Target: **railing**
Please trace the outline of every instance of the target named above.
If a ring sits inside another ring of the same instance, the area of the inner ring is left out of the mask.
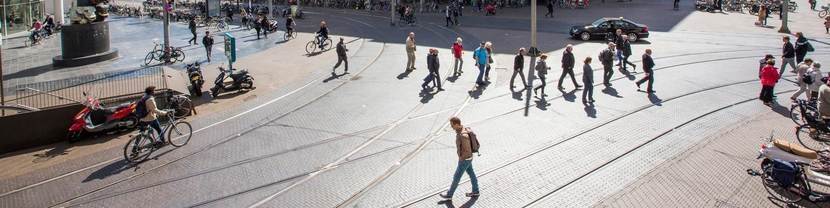
[[[168,89],[163,67],[149,67],[140,69],[120,72],[112,72],[83,76],[69,79],[19,85],[15,87],[15,92],[14,99],[6,100],[7,104],[14,104],[31,108],[39,109],[43,109],[77,103],[79,101],[85,100],[84,92],[98,98],[103,102],[111,101],[116,99],[135,96],[139,96],[147,86],[155,86],[159,89]]]

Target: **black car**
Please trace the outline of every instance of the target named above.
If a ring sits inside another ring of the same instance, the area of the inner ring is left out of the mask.
[[[580,26],[572,26],[569,33],[572,37],[586,41],[592,39],[602,38],[604,39],[608,33],[613,33],[618,29],[622,29],[623,33],[627,35],[630,41],[633,42],[643,38],[648,38],[649,34],[647,25],[635,23],[633,21],[625,19],[621,17],[617,18],[607,18],[601,18],[588,25]]]

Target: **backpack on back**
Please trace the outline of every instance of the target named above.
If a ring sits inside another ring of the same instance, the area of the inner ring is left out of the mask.
[[[470,139],[471,149],[473,153],[478,153],[479,157],[480,155],[479,151],[480,145],[480,144],[478,140],[477,139],[477,135],[469,128],[467,128],[468,135]]]
[[[145,117],[149,114],[147,109],[146,106],[146,101],[151,97],[149,96],[143,96],[138,102],[137,100],[135,112],[136,116],[140,119]]]

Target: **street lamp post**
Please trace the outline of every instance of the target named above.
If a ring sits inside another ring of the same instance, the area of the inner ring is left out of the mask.
[[[783,3],[782,7],[781,5],[782,18],[782,22],[781,27],[778,32],[781,33],[790,33],[790,31],[788,28],[788,16],[789,10],[788,12],[789,7],[789,4],[790,0],[784,0]]]
[[[169,34],[169,21],[170,17],[169,13],[172,8],[171,4],[172,0],[168,1],[164,1],[166,2],[164,9],[163,7],[164,13],[164,48],[163,48],[165,59],[165,64],[169,60],[170,54],[168,54],[168,49],[170,45]]]
[[[395,24],[395,12],[397,4],[397,0],[389,0],[391,1],[390,14],[390,25],[394,26]]]

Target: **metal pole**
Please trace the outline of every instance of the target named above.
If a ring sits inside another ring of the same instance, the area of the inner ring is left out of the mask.
[[[395,24],[395,15],[397,4],[397,0],[390,0],[391,4],[390,11],[390,23],[393,27]]]
[[[532,90],[533,84],[533,80],[535,77],[533,71],[536,65],[536,57],[540,54],[537,48],[537,36],[536,32],[537,16],[537,4],[536,0],[531,0],[531,46],[528,54],[530,57],[530,61],[527,76],[528,74],[527,84]],[[526,92],[525,100],[526,102],[524,114],[527,116],[529,115],[529,109],[531,97],[531,90],[529,88]]]
[[[170,1],[165,1],[167,5],[163,8],[164,12],[164,46],[163,50],[165,55],[165,62],[169,61],[170,54],[168,54],[168,48],[170,47],[169,32],[169,9],[173,7],[170,5]]]
[[[789,4],[790,0],[784,0],[783,3],[782,7],[781,5],[782,18],[782,22],[781,27],[778,32],[781,33],[790,33],[790,31],[788,28],[788,16],[789,10],[788,12],[789,7]]]
[[[5,105],[5,98],[4,91],[5,89],[3,83],[3,79],[2,60],[2,48],[0,48],[0,105]],[[0,116],[5,116],[5,112],[4,110],[0,110]]]

